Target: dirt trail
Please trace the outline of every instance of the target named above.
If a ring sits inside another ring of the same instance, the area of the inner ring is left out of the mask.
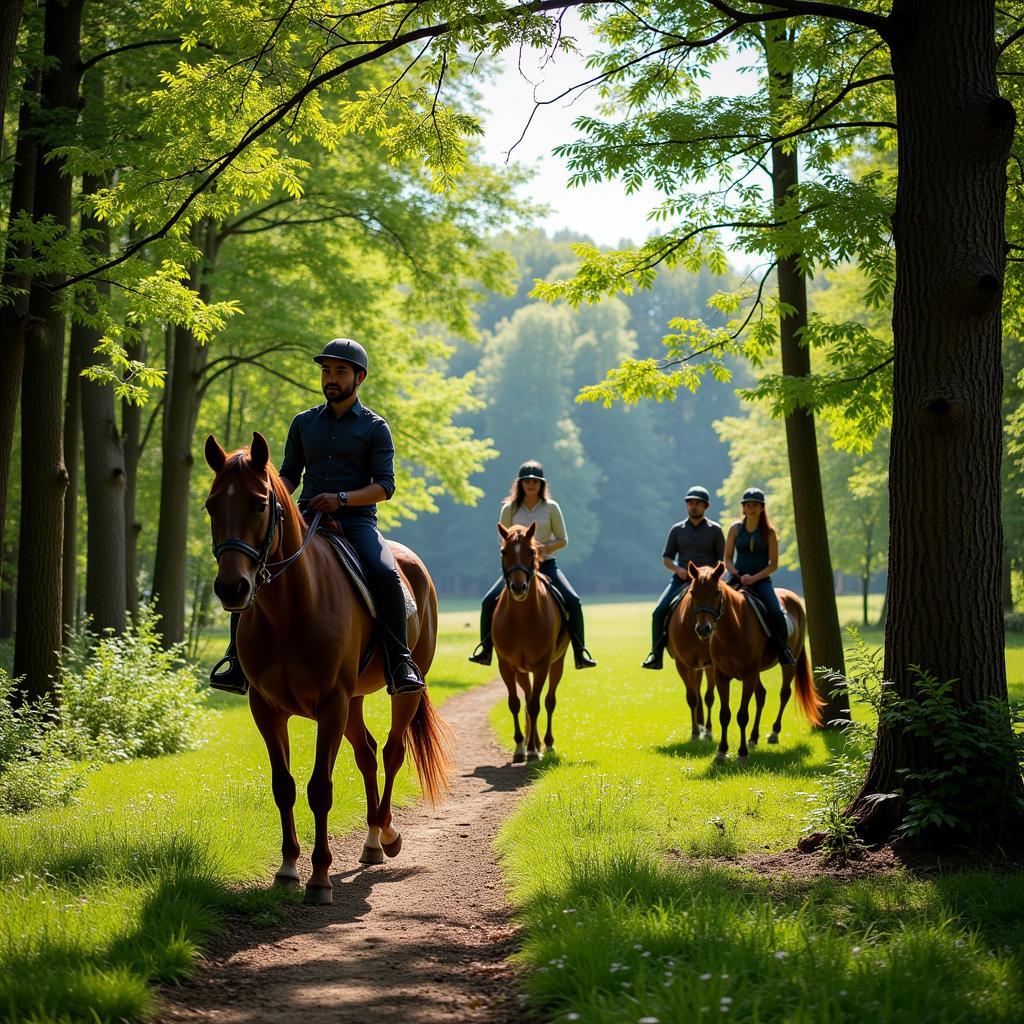
[[[455,731],[452,799],[435,810],[422,805],[396,810],[396,824],[405,840],[400,857],[381,866],[361,867],[357,863],[364,832],[333,841],[335,898],[332,907],[287,907],[285,923],[261,928],[240,919],[212,949],[195,979],[164,993],[160,1021],[247,1022],[361,1024],[381,1016],[411,1023],[453,1021],[507,1024],[518,1019],[519,997],[507,959],[513,947],[514,931],[491,841],[523,792],[532,773],[509,763],[509,753],[498,746],[489,726],[489,709],[505,692],[500,680],[448,700],[441,712]],[[310,871],[308,861],[299,867],[304,879]]]

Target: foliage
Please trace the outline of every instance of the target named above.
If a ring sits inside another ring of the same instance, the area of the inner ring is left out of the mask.
[[[899,834],[912,839],[935,833],[982,843],[1002,836],[1008,822],[1024,811],[1024,788],[1020,785],[1024,758],[1024,701],[1014,701],[1009,705],[993,697],[963,705],[956,700],[956,680],[941,681],[917,666],[910,666],[913,694],[903,698],[882,675],[880,652],[872,651],[855,636],[852,673],[842,684],[854,697],[872,708],[882,730],[907,738],[918,752],[899,771],[905,784],[895,792],[869,795],[872,800],[900,799],[903,808]]]
[[[57,720],[51,705],[46,699],[16,706],[11,702],[15,691],[14,680],[0,667],[0,813],[24,813],[40,807],[49,807],[67,804],[84,783],[85,771],[73,765],[62,749],[56,726]]]
[[[62,738],[67,750],[76,758],[111,761],[153,757],[195,748],[201,741],[205,699],[197,684],[193,667],[183,663],[184,645],[163,649],[157,629],[157,618],[146,608],[123,635],[98,638],[83,660],[81,639],[75,641],[62,668],[59,693],[62,716]]]

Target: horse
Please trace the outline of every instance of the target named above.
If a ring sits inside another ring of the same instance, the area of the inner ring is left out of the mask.
[[[406,733],[424,794],[434,804],[448,788],[447,728],[424,690],[391,698],[391,727],[383,752],[385,779],[383,794],[377,791],[377,744],[363,720],[363,698],[385,686],[383,656],[377,649],[362,673],[359,662],[374,640],[374,622],[325,539],[306,526],[270,460],[266,438],[255,432],[250,446],[227,454],[212,434],[205,443],[205,459],[215,475],[206,504],[218,567],[214,590],[226,611],[240,613],[236,642],[239,661],[249,682],[250,711],[268,749],[274,799],[282,818],[282,863],[273,880],[276,887],[299,888],[297,863],[300,852],[293,812],[297,789],[289,767],[288,720],[297,715],[317,722],[315,761],[306,794],[316,823],[311,875],[305,887],[305,901],[319,905],[333,902],[327,820],[333,797],[332,771],[343,737],[348,738],[365,785],[368,831],[359,862],[371,865],[399,855],[402,835],[393,827],[391,803],[394,780],[406,754]],[[437,631],[437,599],[433,583],[422,561],[407,547],[391,542],[399,570],[417,604],[409,623],[409,642],[414,661],[425,677],[434,656]]]
[[[555,694],[564,669],[564,658],[570,640],[561,611],[543,574],[538,572],[539,556],[534,540],[536,525],[506,527],[499,522],[498,529],[502,539],[502,571],[507,585],[498,600],[492,624],[492,636],[500,673],[508,691],[508,706],[513,718],[515,746],[513,764],[540,758],[539,718],[541,692],[549,679],[546,698],[547,728],[544,740],[546,753],[554,750],[552,719],[556,703]],[[517,684],[526,695],[526,740],[519,724],[520,700],[516,688]]]
[[[720,717],[721,737],[716,759],[724,762],[728,751],[727,731],[730,720],[729,683],[735,677],[742,681],[741,703],[736,718],[740,731],[739,761],[745,762],[748,755],[746,731],[750,698],[754,696],[756,708],[750,743],[755,746],[759,739],[760,720],[767,692],[760,680],[760,671],[777,664],[777,657],[748,600],[739,591],[721,582],[726,567],[721,561],[714,567],[697,567],[691,561],[687,568],[692,581],[688,596],[692,604],[694,628],[697,638],[707,642],[715,684],[721,703]],[[769,744],[778,744],[783,712],[790,698],[794,679],[798,705],[813,726],[822,726],[820,709],[825,705],[815,690],[809,655],[806,646],[806,612],[801,598],[790,590],[780,589],[776,592],[794,624],[789,640],[796,659],[796,666],[782,666],[782,685],[779,711],[768,739]]]
[[[694,606],[689,588],[674,609],[669,621],[667,651],[675,661],[677,671],[685,686],[687,702],[691,713],[691,740],[712,739],[711,714],[714,701],[715,686],[708,641],[696,636]],[[706,676],[707,682],[703,706],[700,694],[702,676]]]

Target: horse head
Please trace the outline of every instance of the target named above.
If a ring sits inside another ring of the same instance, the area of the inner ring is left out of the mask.
[[[210,518],[214,555],[219,565],[214,590],[226,611],[242,612],[252,603],[258,586],[265,577],[267,560],[276,543],[283,511],[275,492],[269,468],[269,447],[263,435],[255,432],[249,448],[227,454],[213,435],[208,436],[205,447],[205,458],[215,475],[205,506]]]
[[[721,589],[721,579],[725,571],[725,564],[720,562],[714,567],[697,567],[691,560],[688,564],[688,573],[691,579],[690,594],[691,603],[696,615],[695,631],[699,639],[703,641],[709,640],[723,612],[725,601],[724,594]]]
[[[531,523],[529,527],[517,525],[507,528],[499,522],[498,529],[502,538],[501,555],[503,576],[513,598],[520,601],[525,600],[538,564],[538,554],[534,542],[536,523]]]

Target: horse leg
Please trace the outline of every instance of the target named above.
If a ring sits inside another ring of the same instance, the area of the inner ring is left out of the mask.
[[[736,718],[737,723],[740,733],[740,742],[738,750],[738,759],[742,764],[748,759],[747,733],[747,727],[749,720],[749,706],[751,698],[754,694],[759,684],[759,678],[755,670],[754,674],[745,676],[742,681],[741,703]]]
[[[713,740],[712,717],[712,710],[714,705],[715,695],[715,691],[714,670],[711,668],[697,671],[703,671],[706,679],[706,688],[704,700],[705,708],[705,730],[704,739]],[[698,688],[699,686],[699,675],[698,677]]]
[[[547,714],[547,727],[544,739],[545,753],[554,753],[554,741],[552,729],[552,719],[556,704],[556,691],[564,670],[564,655],[551,665],[547,691],[545,699],[545,707]]]
[[[762,714],[765,703],[767,692],[758,675],[757,685],[754,693],[755,705],[755,716],[749,742],[750,746],[757,746],[759,742],[759,731]]]
[[[691,714],[691,740],[701,739],[704,733],[702,708],[699,689],[700,683],[700,670],[687,669],[681,662],[677,661],[676,665],[678,673],[684,682],[687,703]]]
[[[783,666],[782,670],[782,686],[780,694],[780,705],[777,717],[773,725],[772,732],[766,741],[770,744],[778,744],[782,721],[782,716],[792,693],[792,684],[796,671],[795,666]]]
[[[314,848],[311,856],[313,872],[305,888],[305,902],[321,905],[333,902],[333,889],[329,874],[332,858],[329,844],[328,817],[333,801],[333,786],[332,777],[335,761],[347,724],[349,697],[342,690],[335,690],[317,709],[317,733],[314,766],[307,788],[308,801],[314,816],[315,830]]]
[[[383,750],[383,762],[385,778],[378,815],[381,845],[385,854],[390,857],[397,856],[401,848],[401,836],[392,825],[391,803],[394,781],[405,760],[406,752],[406,740],[410,725],[419,707],[423,695],[419,692],[395,695],[391,699],[391,724],[389,734]]]
[[[508,694],[508,707],[513,719],[515,748],[512,763],[516,764],[525,761],[525,749],[524,736],[520,726],[519,715],[521,703],[518,693],[516,680],[517,674],[515,668],[499,656],[498,661],[499,671],[506,686]]]
[[[527,711],[528,719],[526,760],[536,760],[540,758],[540,745],[539,720],[542,694],[548,673],[548,666],[546,663],[541,670],[535,669],[532,674],[532,686],[527,698]]]
[[[352,745],[356,764],[363,778],[367,804],[367,819],[368,833],[359,859],[362,864],[378,864],[383,862],[384,857],[380,842],[379,809],[379,795],[377,779],[377,744],[365,725],[363,717],[363,697],[351,699],[344,735]]]
[[[728,751],[727,732],[731,717],[729,702],[729,691],[730,677],[715,669],[715,683],[721,705],[719,717],[721,732],[721,738],[715,760],[721,763],[725,761]]]
[[[274,878],[274,885],[287,888],[298,888],[299,876],[296,866],[300,851],[294,820],[294,806],[296,798],[296,785],[290,771],[290,749],[287,725],[288,718],[268,705],[256,689],[250,689],[250,707],[255,722],[267,746],[271,767],[273,796],[280,813],[282,829],[282,863]]]

